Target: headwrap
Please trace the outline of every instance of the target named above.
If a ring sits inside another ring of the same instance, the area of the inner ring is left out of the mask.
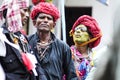
[[[53,16],[55,22],[60,16],[60,14],[56,6],[51,3],[45,2],[40,2],[40,3],[33,7],[33,8],[30,15],[33,21],[38,14],[39,13],[45,13],[50,15]]]
[[[20,10],[21,8],[25,8],[29,6],[29,0],[4,0],[1,6],[0,7],[0,18],[2,21],[3,17],[3,11],[7,9],[7,13],[6,17],[8,26],[8,30],[11,32],[17,32],[18,31],[22,28],[22,24]]]
[[[74,24],[70,32],[71,37],[72,36],[75,30],[75,26],[76,27],[81,24],[85,25],[87,27],[88,31],[90,34],[92,38],[87,42],[86,42],[80,45],[82,46],[88,44],[90,45],[88,46],[92,48],[97,46],[100,42],[102,35],[101,31],[96,20],[92,17],[87,15],[82,15],[84,16],[79,17]]]
[[[52,0],[32,0],[32,3],[35,5],[39,3],[40,2],[50,2],[51,4]]]

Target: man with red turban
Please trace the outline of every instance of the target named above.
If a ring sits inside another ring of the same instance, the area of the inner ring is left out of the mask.
[[[72,45],[71,48],[71,49],[73,56],[74,63],[76,70],[77,75],[79,78],[79,80],[86,80],[86,78],[91,69],[91,67],[95,66],[94,65],[92,61],[93,55],[94,57],[94,51],[93,53],[92,48],[97,47],[100,42],[101,38],[102,34],[101,36],[101,31],[98,25],[96,20],[92,17],[87,15],[82,15],[84,16],[80,16],[75,22],[70,32],[70,36],[73,36],[73,40],[75,44],[76,45]]]
[[[77,80],[77,78],[73,62],[72,57],[71,51],[69,46],[67,44],[60,40],[56,38],[56,36],[52,32],[51,30],[55,27],[56,23],[56,22],[60,16],[59,11],[52,3],[42,2],[41,2],[32,8],[34,9],[31,11],[31,15],[30,15],[34,25],[37,29],[37,32],[29,37],[29,39],[30,45],[33,50],[34,54],[35,54],[39,61],[39,62],[44,70],[47,78],[47,80],[62,80],[63,75],[65,74],[66,76],[66,80]]]

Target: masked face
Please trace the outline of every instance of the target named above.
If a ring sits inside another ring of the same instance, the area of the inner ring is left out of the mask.
[[[75,31],[73,35],[73,39],[75,43],[79,44],[89,41],[90,37],[88,31],[87,32],[87,27],[83,25],[78,25],[75,29]]]

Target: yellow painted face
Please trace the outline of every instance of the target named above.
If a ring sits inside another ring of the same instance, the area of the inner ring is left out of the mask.
[[[79,44],[89,41],[90,37],[88,32],[87,27],[81,24],[79,25],[75,28],[75,31],[73,35],[73,39],[75,43]]]

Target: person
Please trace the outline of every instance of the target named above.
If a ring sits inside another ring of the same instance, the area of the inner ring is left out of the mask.
[[[81,16],[77,19],[73,25],[71,30],[70,31],[70,36],[74,37],[73,38],[74,45],[71,46],[72,55],[74,62],[75,67],[77,76],[78,76],[79,80],[86,80],[87,77],[92,67],[95,65],[93,61],[92,60],[93,58],[96,54],[92,49],[97,46],[98,46],[98,45],[100,42],[102,34],[101,33],[100,27],[98,25],[97,21],[92,17],[88,15],[83,15]],[[90,80],[89,78],[88,80]]]
[[[51,30],[55,27],[56,22],[60,16],[59,11],[55,5],[51,3],[45,2],[41,2],[34,6],[30,14],[32,20],[34,25],[37,29],[36,33],[33,34],[28,37],[29,42],[31,47],[39,62],[44,70],[45,74],[47,78],[47,80],[62,80],[63,75],[65,74],[66,76],[66,80],[77,80],[77,76],[76,75],[74,66],[73,62],[70,48],[66,43],[61,40],[57,39],[55,35]]]
[[[26,36],[22,34],[21,30],[23,25],[27,24],[28,19],[29,15],[28,10],[29,4],[29,0],[3,0],[3,2],[1,6],[0,7],[0,19],[5,21],[3,25],[1,26],[0,31],[0,49],[0,62],[4,72],[3,76],[4,74],[5,76],[5,80],[35,80],[39,80],[39,78],[37,79],[38,75],[39,75],[37,70],[36,69],[37,60],[33,54],[30,48],[28,43],[27,38]]]
[[[96,75],[93,80],[120,80],[120,75],[119,77],[120,69],[120,41],[119,43],[120,39],[120,35],[119,37],[120,31],[120,17],[119,13],[120,15],[120,9],[119,11],[120,4],[119,7],[118,5],[114,14],[113,21],[113,35],[111,37],[112,40],[109,45],[106,51],[104,51],[102,56],[105,56],[100,58],[102,59],[99,61],[99,64],[101,64],[97,69],[95,73]]]

